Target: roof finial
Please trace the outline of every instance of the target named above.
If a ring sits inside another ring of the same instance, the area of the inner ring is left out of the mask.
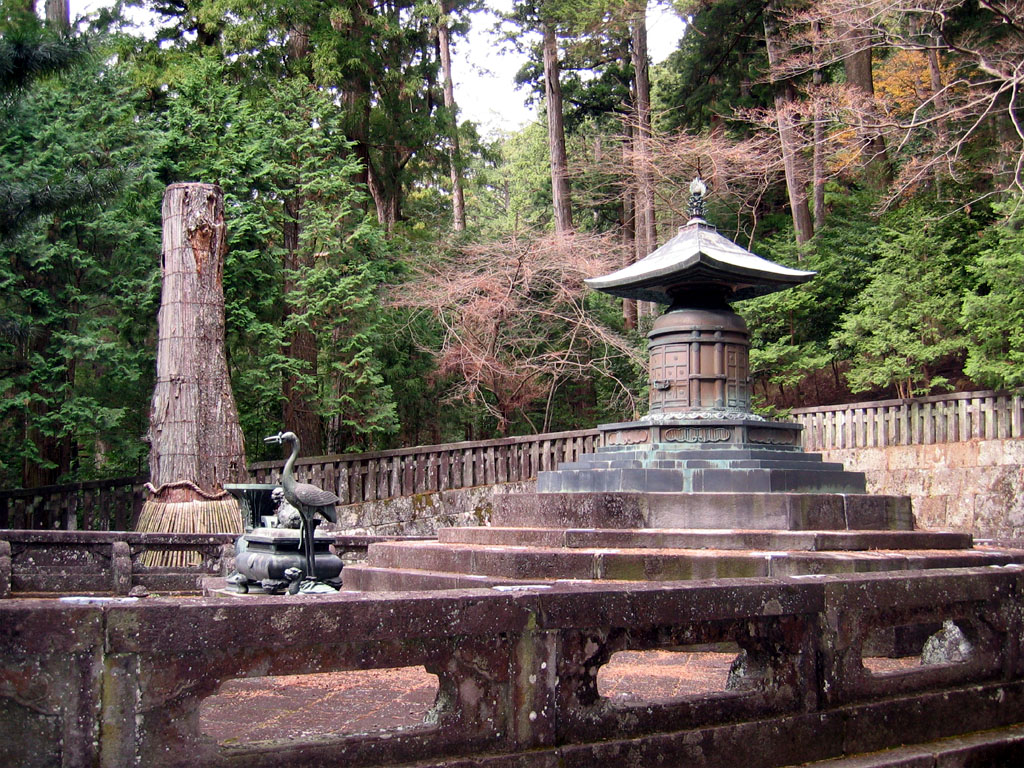
[[[693,180],[690,185],[690,198],[688,204],[688,214],[691,220],[695,219],[699,219],[703,220],[705,216],[705,204],[704,197],[707,192],[707,188],[699,174]]]

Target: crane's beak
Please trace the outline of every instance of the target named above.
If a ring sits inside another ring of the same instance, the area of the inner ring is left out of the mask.
[[[273,443],[279,444],[283,442],[282,437],[282,433],[280,432],[275,435],[269,436],[264,438],[264,442],[268,444]]]

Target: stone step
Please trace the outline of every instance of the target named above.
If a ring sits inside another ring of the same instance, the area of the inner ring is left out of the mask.
[[[575,493],[510,493],[495,497],[491,523],[498,527],[574,528],[583,526],[610,529],[663,528],[678,529],[815,530],[913,530],[913,518],[910,499],[906,497],[858,494],[806,493]]]
[[[589,548],[759,550],[772,551],[855,551],[880,550],[969,550],[972,546],[971,534],[942,531],[797,531],[640,529],[628,530],[605,529],[515,528],[479,527],[443,528],[438,531],[438,542],[445,544],[457,544]]]
[[[613,468],[609,469],[574,469],[540,472],[537,479],[538,493],[616,492],[708,493],[723,492],[756,493],[802,492],[835,493],[865,493],[865,474],[838,470],[796,469],[709,469],[677,470],[632,468]]]
[[[844,471],[844,464],[837,462],[813,462],[772,459],[691,459],[629,460],[619,459],[611,460],[592,458],[593,454],[588,454],[580,457],[579,461],[559,463],[556,471],[631,468],[661,469],[683,471],[701,469],[789,469],[805,471],[827,470],[832,471]]]
[[[1024,551],[944,550],[883,550],[842,552],[687,549],[566,548],[562,547],[446,544],[438,542],[395,542],[370,545],[366,565],[379,568],[474,575],[521,581],[572,579],[581,580],[668,581],[724,578],[801,576],[811,574],[864,573],[881,571],[973,567],[1024,563]]]
[[[979,768],[1011,768],[1024,765],[1024,724],[933,741],[927,743],[803,764],[804,768],[965,768],[970,765]]]
[[[359,563],[346,566],[342,571],[343,590],[371,592],[411,590],[415,591],[424,590],[487,588],[503,585],[517,585],[516,581],[469,574],[453,573],[397,568],[382,568]]]

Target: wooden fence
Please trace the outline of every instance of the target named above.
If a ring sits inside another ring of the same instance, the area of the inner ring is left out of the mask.
[[[296,478],[336,492],[344,504],[499,483],[533,480],[539,471],[554,469],[560,462],[576,460],[581,454],[593,452],[599,444],[601,434],[595,429],[400,449],[370,453],[337,455],[299,459],[296,464]],[[249,468],[254,483],[278,483],[284,461],[255,463]]]
[[[300,458],[296,466],[297,478],[332,490],[347,504],[498,483],[533,480],[539,471],[553,469],[561,462],[574,461],[600,446],[600,433],[596,429],[417,447],[367,453]],[[1024,394],[984,391],[793,410],[792,419],[803,425],[804,448],[810,451],[1024,437]],[[129,529],[141,506],[143,476],[0,492],[0,528],[111,530]],[[249,467],[252,483],[277,483],[284,461],[258,462]]]
[[[22,489],[0,490],[0,529],[69,530],[130,530],[141,508],[144,498],[145,475]]]
[[[792,418],[804,426],[803,443],[805,449],[811,451],[839,449],[960,442],[976,439],[1008,439],[1024,437],[1024,396],[1020,393],[980,391],[926,397],[909,400],[891,400],[792,410]]]

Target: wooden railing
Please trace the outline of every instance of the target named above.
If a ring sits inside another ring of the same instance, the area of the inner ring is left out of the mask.
[[[302,458],[296,463],[297,478],[334,491],[347,504],[498,483],[534,480],[538,472],[555,468],[560,462],[571,461],[600,447],[601,433],[595,429],[361,453]],[[895,400],[795,409],[791,419],[803,425],[804,448],[810,451],[1024,437],[1024,395],[986,391],[926,397],[912,400]],[[0,528],[47,529],[120,530],[129,529],[143,502],[142,476],[0,492]],[[284,461],[257,462],[250,467],[252,483],[277,483]]]
[[[295,472],[299,480],[332,490],[347,504],[498,483],[533,480],[539,471],[553,469],[561,462],[575,460],[583,453],[593,452],[600,443],[600,433],[595,429],[470,442],[465,442],[391,450],[372,453],[338,455],[298,459]],[[249,468],[255,483],[278,483],[284,461],[255,463]]]
[[[142,506],[144,494],[145,475],[31,488],[0,491],[0,529],[63,530],[130,530]]]
[[[1024,398],[1021,393],[978,391],[926,397],[909,400],[892,400],[798,409],[792,410],[792,418],[804,426],[803,439],[804,449],[814,451],[821,450],[960,442],[975,439],[1008,439],[1024,437]]]

